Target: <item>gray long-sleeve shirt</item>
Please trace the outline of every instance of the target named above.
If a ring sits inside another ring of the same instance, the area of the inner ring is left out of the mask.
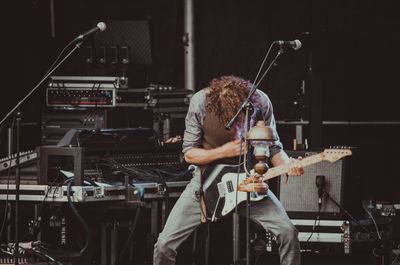
[[[183,141],[183,153],[184,153],[193,148],[201,147],[203,132],[202,128],[204,120],[206,113],[206,109],[205,105],[206,101],[206,94],[204,88],[193,95],[191,99],[189,107],[188,112],[185,119],[185,129]],[[275,119],[273,113],[273,107],[271,102],[269,98],[265,93],[260,90],[255,91],[260,95],[262,106],[261,110],[262,116],[267,125],[271,127],[276,131],[276,124]],[[270,157],[273,157],[277,153],[283,148],[282,143],[280,142],[278,136],[278,141],[270,147]]]

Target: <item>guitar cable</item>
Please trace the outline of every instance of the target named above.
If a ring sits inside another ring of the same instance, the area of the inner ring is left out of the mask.
[[[311,232],[306,242],[308,243],[312,236],[316,230],[317,226],[317,221],[318,223],[318,227],[320,224],[320,217],[323,199],[323,189],[326,183],[325,180],[325,176],[321,175],[317,175],[316,178],[316,185],[318,188],[318,210],[316,218],[314,221],[313,227]]]
[[[314,221],[313,227],[310,235],[306,241],[308,243],[312,236],[316,230],[316,229],[320,224],[320,215],[322,206],[320,203],[318,207],[318,212],[316,217]],[[318,221],[318,226],[317,224]]]
[[[369,216],[373,222],[374,225],[376,230],[377,235],[380,240],[382,240],[382,237],[381,237],[379,229],[375,219],[371,213],[367,208],[364,201],[363,203],[362,201],[362,206],[363,208]]]
[[[329,199],[337,206],[351,219],[358,225],[366,232],[372,237],[376,240],[380,241],[380,240],[379,236],[375,235],[374,233],[369,230],[355,218],[341,205],[329,195],[329,193],[325,190],[323,190],[323,193],[325,197]]]
[[[85,238],[85,243],[83,247],[81,248],[79,252],[80,256],[82,256],[87,249],[89,245],[91,234],[88,226],[84,219],[79,213],[75,206],[74,205],[72,200],[71,199],[72,194],[71,193],[71,187],[74,181],[74,179],[70,179],[66,182],[68,182],[67,187],[67,197],[68,203],[72,211],[77,218],[78,220],[81,224],[84,230]]]

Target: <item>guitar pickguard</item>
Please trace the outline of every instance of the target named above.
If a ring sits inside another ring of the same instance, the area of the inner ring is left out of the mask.
[[[203,187],[204,197],[206,208],[206,214],[208,219],[222,218],[221,212],[225,203],[225,197],[223,187],[219,184],[224,174],[237,171],[238,167],[234,165],[216,164],[218,165],[209,166],[205,171],[202,176],[203,180]]]
[[[212,221],[215,221],[227,215],[238,205],[242,202],[247,200],[247,192],[237,191],[238,183],[242,182],[246,177],[246,173],[240,173],[238,178],[237,170],[238,166],[219,164],[209,168],[202,174],[206,178],[203,184],[204,197],[206,208],[207,218]],[[256,201],[261,200],[264,196],[259,196],[255,193],[252,193],[251,200]]]

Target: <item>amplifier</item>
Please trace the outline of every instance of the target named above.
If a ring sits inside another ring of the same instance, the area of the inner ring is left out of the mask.
[[[117,98],[116,107],[139,107],[152,110],[157,113],[171,113],[182,112],[186,113],[188,108],[193,91],[158,85],[150,84],[150,86],[146,88],[137,88],[119,89],[117,92]]]
[[[85,129],[90,130],[103,129],[107,127],[107,111],[104,109],[93,109],[86,110],[74,110],[52,109],[42,113],[41,118],[41,145],[56,145],[64,136],[70,129]]]
[[[332,163],[325,161],[309,166],[304,167],[304,175],[297,177],[289,177],[287,182],[286,180],[286,176],[281,176],[278,185],[278,193],[279,199],[285,209],[291,218],[314,218],[318,212],[318,188],[316,185],[316,177],[321,175],[325,177],[326,181],[325,187],[325,191],[329,193],[330,197],[343,206],[344,192],[345,158],[344,158]],[[321,212],[321,217],[325,216],[331,218],[335,215],[338,219],[342,213],[338,206],[324,196],[322,203]],[[286,151],[290,157],[296,158],[299,156],[305,157],[318,153],[318,151]]]
[[[63,107],[114,107],[116,103],[116,91],[120,86],[120,78],[116,77],[85,76],[84,76],[51,76],[46,91],[46,102],[47,106],[56,107],[54,106]]]
[[[174,89],[166,87],[167,88],[162,88],[155,86],[150,86],[149,89],[148,107],[162,113],[167,112],[186,112],[188,108],[193,91],[187,90],[178,89]]]

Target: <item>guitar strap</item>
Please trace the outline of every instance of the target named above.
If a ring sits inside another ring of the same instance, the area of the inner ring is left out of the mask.
[[[205,176],[207,176],[209,175],[209,171],[212,170],[212,169],[218,161],[216,161],[206,165],[204,165],[200,166],[200,189],[199,194],[200,194],[201,214],[201,222],[204,223],[207,221],[207,210],[205,202],[203,185],[205,180]]]

